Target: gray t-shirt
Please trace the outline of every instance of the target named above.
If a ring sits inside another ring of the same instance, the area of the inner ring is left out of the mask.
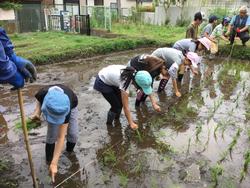
[[[153,55],[164,60],[164,61],[168,63],[165,64],[171,64],[170,68],[168,68],[168,71],[171,77],[176,79],[179,67],[183,62],[185,57],[183,56],[182,52],[178,50],[173,48],[169,48],[165,47],[166,48],[159,48],[155,50],[152,54]]]
[[[213,25],[210,23],[206,25],[203,29],[202,34],[201,32],[201,37],[204,37],[204,34],[207,33],[208,33],[209,37],[210,36],[213,30]]]
[[[196,43],[192,41],[194,39],[183,39],[178,41],[173,45],[173,49],[174,48],[178,50],[184,50],[192,52],[195,52],[197,45]]]

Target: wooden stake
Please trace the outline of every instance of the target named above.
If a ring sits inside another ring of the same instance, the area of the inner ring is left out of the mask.
[[[24,140],[26,145],[27,154],[28,154],[29,163],[31,171],[33,182],[33,184],[34,188],[38,188],[38,185],[36,177],[33,163],[32,158],[29,142],[28,134],[27,129],[25,115],[24,111],[23,98],[21,89],[18,89],[18,98],[19,104],[21,115],[22,127],[24,136]]]

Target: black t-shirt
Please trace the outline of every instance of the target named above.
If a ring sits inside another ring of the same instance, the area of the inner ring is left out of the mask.
[[[49,88],[51,87],[56,86],[60,87],[69,98],[70,102],[70,110],[76,107],[77,107],[78,103],[78,99],[76,95],[71,89],[66,86],[59,84],[55,84],[57,85],[52,85],[46,86],[41,89],[35,94],[35,98],[40,102],[41,106],[42,106],[44,98],[45,97],[47,93]],[[69,121],[71,110],[68,115],[67,115],[64,123],[69,123]]]

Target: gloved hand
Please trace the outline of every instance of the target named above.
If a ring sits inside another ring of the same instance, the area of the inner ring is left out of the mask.
[[[34,83],[32,82],[36,81],[37,77],[37,72],[35,66],[29,61],[19,56],[18,57],[15,53],[10,56],[10,60],[14,62],[17,67],[17,69],[23,76],[26,82],[29,81],[31,82],[29,83]]]
[[[241,31],[238,27],[236,30],[237,33],[240,33]]]

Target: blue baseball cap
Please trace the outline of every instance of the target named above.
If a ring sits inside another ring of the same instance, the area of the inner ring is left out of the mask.
[[[41,110],[44,116],[44,117],[49,124],[58,126],[64,123],[67,115],[69,114],[70,110],[70,102],[69,97],[65,94],[61,88],[57,86],[54,86],[48,90],[48,92],[44,98],[43,104],[42,105]]]
[[[141,88],[146,95],[150,95],[151,94],[153,90],[152,89],[152,78],[150,74],[146,71],[138,71],[135,76],[135,81],[138,85],[140,88],[141,86]]]
[[[209,23],[211,23],[215,21],[216,20],[218,20],[218,17],[214,15],[211,15],[209,18]]]

